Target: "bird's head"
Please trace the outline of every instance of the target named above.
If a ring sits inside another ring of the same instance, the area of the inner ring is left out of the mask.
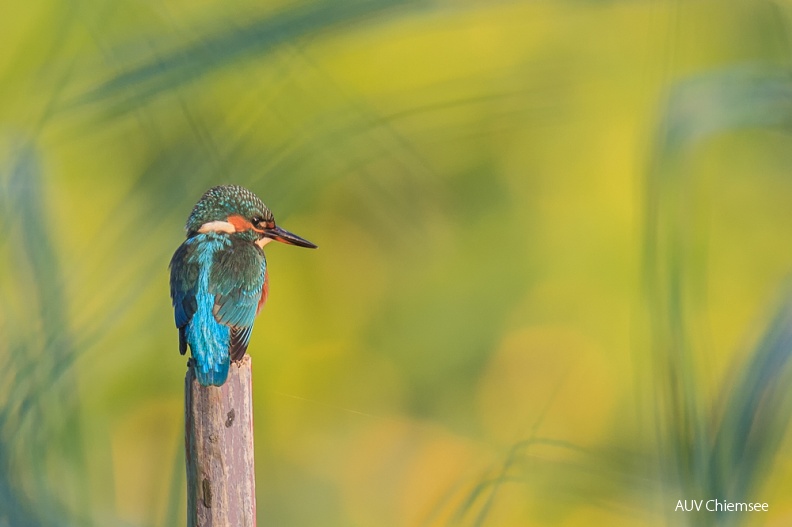
[[[213,232],[226,233],[246,233],[261,247],[273,240],[302,247],[316,248],[316,245],[277,226],[272,213],[257,196],[245,188],[233,185],[211,187],[201,198],[193,209],[187,221],[186,228],[188,237],[201,233]]]

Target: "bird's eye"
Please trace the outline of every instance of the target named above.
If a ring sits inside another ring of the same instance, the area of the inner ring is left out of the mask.
[[[263,220],[264,219],[259,216],[254,216],[251,221],[252,225],[256,227],[259,227]]]

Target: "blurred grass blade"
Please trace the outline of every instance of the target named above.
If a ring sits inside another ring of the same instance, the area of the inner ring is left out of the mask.
[[[792,371],[789,366],[792,349],[792,303],[788,302],[780,309],[757,348],[741,371],[741,375],[723,402],[724,415],[716,436],[713,451],[711,479],[712,490],[718,495],[733,501],[743,501],[750,498],[771,466],[789,424],[792,401],[789,396],[788,388],[792,383]]]
[[[274,16],[268,15],[254,21],[243,27],[235,26],[199,40],[195,43],[177,50],[162,54],[120,73],[79,99],[78,103],[94,102],[122,95],[128,98],[126,102],[139,104],[150,97],[174,88],[220,69],[232,67],[241,59],[265,53],[286,42],[293,43],[300,38],[315,35],[321,31],[377,13],[383,9],[416,2],[404,0],[370,0],[348,3],[324,2],[306,4]]]
[[[787,71],[753,66],[743,66],[699,75],[679,83],[671,90],[660,129],[664,136],[659,154],[662,160],[692,147],[697,143],[715,134],[748,127],[779,127],[788,128],[792,123],[792,77]]]
[[[779,417],[780,404],[774,388],[780,381],[789,350],[788,308],[784,308],[750,361],[743,377],[723,402],[727,413],[716,430],[712,431],[713,416],[706,401],[702,399],[691,340],[692,324],[686,299],[692,282],[690,255],[695,253],[697,241],[690,228],[695,185],[685,168],[686,155],[700,143],[715,135],[747,128],[788,128],[792,122],[792,78],[786,71],[758,66],[740,66],[699,75],[678,83],[670,92],[659,128],[646,190],[645,243],[644,257],[647,303],[653,328],[653,374],[656,390],[657,424],[661,448],[659,471],[670,493],[744,498],[757,483],[767,463],[775,456],[782,431],[786,429],[786,420]]]
[[[84,466],[76,387],[72,374],[72,365],[76,355],[66,313],[65,293],[57,254],[52,239],[53,226],[44,203],[41,163],[35,145],[27,142],[18,148],[6,182],[4,201],[11,220],[7,230],[11,245],[8,252],[12,263],[9,270],[13,276],[11,294],[15,300],[3,308],[14,306],[15,312],[4,313],[4,319],[35,321],[22,330],[10,327],[7,334],[9,353],[0,355],[4,362],[0,367],[6,376],[13,381],[14,389],[8,392],[0,407],[0,468],[0,498],[6,506],[0,508],[12,515],[10,525],[63,525],[71,516],[51,494],[57,483],[48,478],[45,466],[54,454],[59,453],[59,462],[79,474]],[[89,511],[89,495],[79,492],[75,497],[74,508]],[[30,477],[28,491],[32,490],[36,500],[35,506],[29,500],[33,498],[23,494],[21,481]],[[56,437],[65,438],[59,451],[51,444]],[[27,469],[23,475],[12,466],[23,466]]]

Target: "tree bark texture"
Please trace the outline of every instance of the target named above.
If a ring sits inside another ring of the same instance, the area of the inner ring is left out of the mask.
[[[256,517],[253,430],[251,368],[251,358],[246,354],[242,361],[232,362],[227,381],[220,387],[200,385],[195,377],[192,361],[188,364],[185,385],[186,461],[188,498],[187,503],[187,527],[256,527]]]

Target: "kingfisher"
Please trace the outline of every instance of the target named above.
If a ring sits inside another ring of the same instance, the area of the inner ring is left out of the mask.
[[[269,288],[267,265],[263,247],[273,240],[300,247],[317,248],[314,244],[277,226],[272,213],[254,193],[240,186],[227,185],[210,188],[199,200],[190,214],[186,224],[186,239],[175,252],[170,263],[170,290],[179,337],[179,352],[184,355],[189,344],[194,361],[196,377],[202,386],[220,386],[226,381],[231,361],[241,360],[246,353],[255,319],[266,301]]]

